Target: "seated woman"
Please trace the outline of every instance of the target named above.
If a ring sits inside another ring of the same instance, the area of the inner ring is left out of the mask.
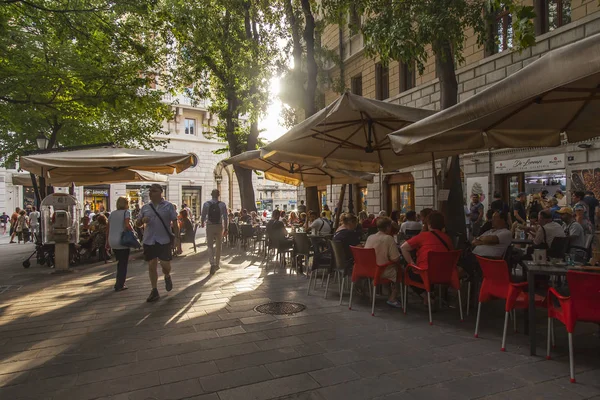
[[[451,251],[453,247],[451,239],[445,232],[445,220],[443,214],[436,212],[431,212],[427,218],[428,230],[421,233],[406,241],[401,247],[401,251],[405,261],[409,264],[415,264],[420,268],[424,269],[428,269],[428,254],[431,252],[442,252]],[[413,287],[413,290],[422,297],[424,304],[427,304],[427,297],[424,289]],[[411,279],[417,281],[422,282],[421,276],[409,269],[409,274]],[[416,251],[417,257],[417,262],[415,263],[412,255],[412,251]]]
[[[289,216],[288,223],[290,226],[299,224],[299,219],[297,215],[294,211],[291,211]]]
[[[401,257],[394,239],[391,235],[392,229],[392,220],[387,217],[379,217],[377,220],[377,233],[369,236],[365,244],[365,248],[375,248],[377,265],[384,265],[394,261],[394,264],[387,267],[383,272],[381,276],[383,279],[387,279],[393,282],[391,291],[386,304],[399,309],[401,305],[397,299],[398,285],[398,273]]]
[[[391,213],[390,217],[392,221],[392,236],[393,236],[397,235],[400,230],[400,224],[402,223],[400,220],[400,212],[396,210],[395,210]]]
[[[189,217],[187,210],[182,209],[179,214],[179,223],[181,242],[188,243],[194,242],[195,237],[194,236],[194,227]],[[181,243],[180,246],[181,249]]]
[[[333,240],[341,242],[346,246],[357,246],[360,242],[360,233],[356,229],[358,221],[356,216],[354,214],[346,213],[341,215],[340,220],[341,224],[336,231],[333,237]]]
[[[92,252],[98,251],[98,260],[105,260],[109,257],[106,251],[107,235],[108,223],[107,218],[101,214],[96,216],[96,225],[94,231],[92,235]]]

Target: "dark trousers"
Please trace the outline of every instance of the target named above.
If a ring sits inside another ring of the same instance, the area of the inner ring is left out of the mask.
[[[125,249],[113,249],[113,252],[117,261],[117,272],[116,279],[115,288],[120,288],[124,286],[127,274],[128,258],[129,258],[130,250],[129,248]]]

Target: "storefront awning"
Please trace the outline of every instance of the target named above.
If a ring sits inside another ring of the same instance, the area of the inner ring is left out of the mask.
[[[224,165],[237,165],[246,168],[265,172],[265,178],[274,181],[288,184],[298,186],[302,184],[307,187],[323,185],[338,184],[368,183],[373,181],[373,176],[368,173],[344,170],[338,170],[322,166],[305,165],[301,164],[264,158],[265,151],[261,150],[254,150],[235,156],[223,161]]]
[[[111,147],[101,147],[92,149],[47,153],[20,157],[20,167],[37,175],[50,179],[65,179],[70,182],[74,176],[84,176],[95,173],[101,175],[106,173],[113,174],[123,170],[150,172],[165,174],[179,173],[197,164],[196,156],[192,154],[186,154]]]
[[[548,53],[526,67],[469,99],[389,135],[394,151],[400,156],[411,157],[420,154],[434,154],[437,159],[442,154],[457,154],[490,148],[511,148],[560,146],[562,132],[566,133],[569,142],[578,142],[600,136],[600,125],[598,121],[600,110],[600,35],[595,35]]]
[[[279,154],[277,160],[317,166],[325,165],[331,168],[359,171],[378,172],[381,166],[387,171],[397,170],[400,160],[393,152],[389,141],[388,134],[431,115],[435,111],[408,107],[362,97],[347,92],[325,108],[294,127],[281,137],[266,146],[267,159]]]

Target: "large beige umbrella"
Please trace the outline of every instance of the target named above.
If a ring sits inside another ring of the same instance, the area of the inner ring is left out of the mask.
[[[222,161],[227,165],[237,165],[246,168],[264,172],[267,179],[297,186],[303,184],[307,187],[323,185],[340,184],[369,183],[373,181],[373,175],[362,172],[343,170],[337,170],[322,166],[305,165],[292,162],[280,161],[276,161],[272,159],[264,159],[264,150],[255,150],[246,152]]]
[[[347,92],[325,108],[294,127],[281,137],[264,147],[268,153],[264,157],[299,163],[311,162],[314,166],[324,165],[336,169],[372,172],[379,172],[381,166],[386,172],[398,169],[399,159],[393,152],[389,141],[388,134],[431,115],[434,111],[407,107],[362,97]]]
[[[167,175],[146,171],[140,171],[128,169],[122,169],[115,171],[108,169],[99,169],[94,171],[81,174],[76,170],[60,169],[49,173],[50,177],[47,181],[47,184],[60,187],[63,186],[69,186],[73,183],[77,186],[116,183],[143,182],[154,182],[158,183],[167,182],[168,178]],[[18,173],[12,175],[12,185],[32,186],[31,173]]]
[[[583,141],[600,135],[599,115],[600,109],[600,35],[595,35],[550,52],[524,68],[482,92],[454,106],[391,134],[390,139],[395,151],[402,157],[423,153],[435,153],[456,154],[489,148],[512,148],[557,146],[561,144],[561,133],[565,132],[570,142]]]
[[[111,147],[104,147],[92,149],[47,153],[20,157],[20,167],[37,175],[51,179],[60,175],[60,180],[72,181],[71,176],[83,176],[96,173],[102,174],[107,171],[115,173],[121,170],[129,169],[135,171],[143,171],[170,174],[178,173],[196,165],[197,161],[195,156],[191,154],[186,154]]]

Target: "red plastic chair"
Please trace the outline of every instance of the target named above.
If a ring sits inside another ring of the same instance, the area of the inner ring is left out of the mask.
[[[431,285],[438,284],[444,284],[449,285],[458,291],[459,308],[461,323],[463,320],[462,302],[460,294],[460,286],[458,274],[457,264],[461,254],[459,249],[454,251],[438,252],[429,252],[427,262],[428,267],[424,269],[410,263],[406,268],[404,280],[406,286],[414,286],[426,290],[428,299],[429,317],[429,323],[433,326],[431,307]],[[409,273],[411,269],[420,276],[423,282],[416,281],[410,278]],[[405,296],[403,300],[404,311],[406,314],[407,294],[407,287],[405,290]]]
[[[376,292],[375,288],[378,284],[391,282],[387,279],[382,279],[381,275],[388,266],[396,264],[394,262],[390,262],[383,265],[377,265],[375,249],[350,246],[354,260],[354,264],[352,274],[352,281],[350,290],[349,309],[352,310],[352,301],[353,287],[355,282],[362,278],[373,279],[372,300],[372,308],[371,313],[374,317],[374,311]]]
[[[524,291],[527,289],[527,283],[512,283],[510,280],[509,270],[505,260],[494,260],[476,256],[483,273],[483,279],[480,290],[475,332],[475,337],[478,338],[480,316],[481,312],[481,304],[496,298],[505,300],[505,318],[501,351],[505,351],[506,337],[509,317],[509,313],[516,309],[527,309],[529,300],[528,293]],[[537,306],[545,306],[545,298],[541,296],[536,295],[535,302]]]
[[[587,272],[567,271],[567,280],[571,296],[567,297],[560,295],[554,288],[550,288],[548,292],[548,337],[551,337],[552,319],[556,319],[562,322],[566,327],[568,334],[569,357],[570,363],[570,379],[571,383],[575,383],[573,349],[573,340],[572,336],[577,321],[597,323],[600,323],[600,286],[600,274]],[[548,339],[547,358],[550,359],[550,342]],[[557,299],[560,305],[558,309],[553,302],[553,298]]]

